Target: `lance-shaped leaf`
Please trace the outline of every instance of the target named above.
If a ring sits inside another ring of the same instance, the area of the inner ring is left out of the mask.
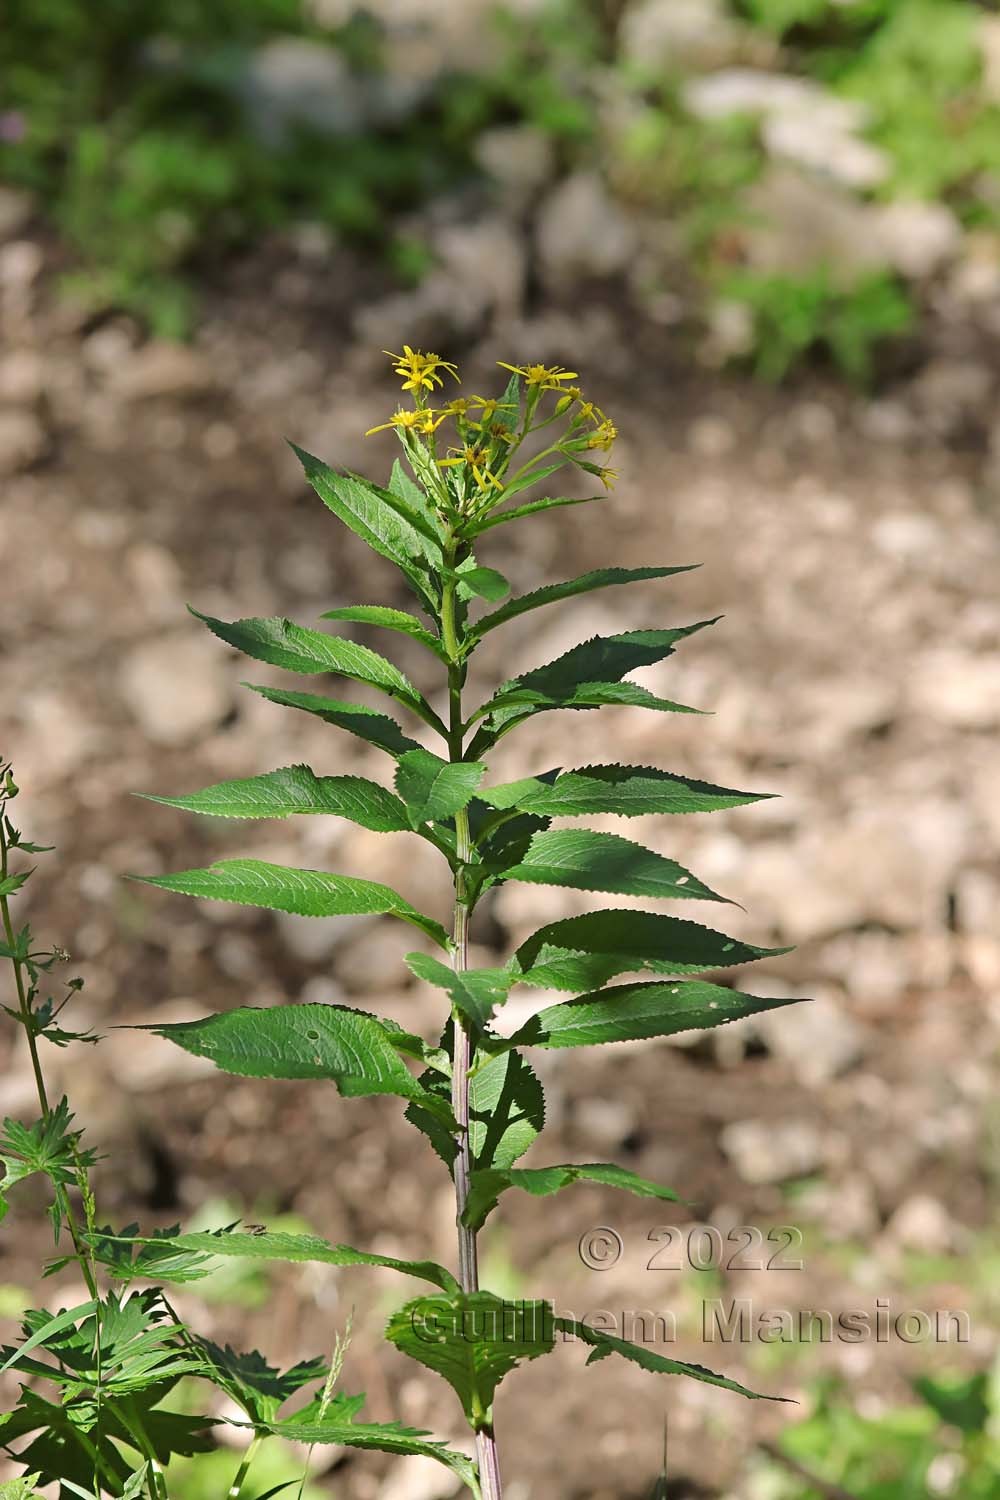
[[[376,882],[324,872],[284,867],[253,859],[232,859],[218,862],[208,868],[177,872],[165,876],[129,877],[153,886],[206,899],[250,905],[305,916],[318,917],[342,915],[393,915],[427,933],[441,948],[448,948],[448,937],[441,924],[417,911],[389,886]]]
[[[305,675],[327,673],[342,676],[381,690],[404,704],[420,717],[444,734],[444,726],[422,696],[395,665],[369,648],[355,642],[297,625],[282,617],[254,618],[225,622],[191,610],[215,635],[250,657]]]
[[[474,558],[470,557],[454,573],[459,581],[456,592],[459,599],[466,602],[475,598],[480,598],[495,602],[505,597],[510,591],[510,583],[498,570],[476,564]]]
[[[475,534],[477,535],[508,522],[527,517],[554,508],[586,504],[605,499],[605,495],[579,497],[546,497],[508,509],[500,509],[491,513],[486,519],[476,521]]]
[[[148,800],[206,815],[239,819],[282,818],[299,814],[327,814],[344,818],[366,828],[381,832],[409,831],[410,823],[405,806],[394,794],[379,784],[358,776],[317,776],[307,765],[298,764],[253,777],[222,782],[183,797],[170,797],[142,794]]]
[[[644,1345],[636,1344],[596,1330],[574,1319],[558,1317],[553,1323],[557,1331],[570,1335],[591,1346],[592,1351],[587,1360],[588,1366],[613,1354],[617,1354],[653,1373],[682,1375],[723,1388],[752,1399],[783,1400],[788,1398],[774,1397],[754,1392],[736,1382],[699,1365],[671,1359],[658,1354]]]
[[[436,595],[431,576],[442,560],[441,541],[428,518],[420,514],[404,500],[358,476],[338,474],[320,460],[293,444],[310,484],[329,509],[375,551],[395,564],[404,574],[421,597],[434,608]]]
[[[464,1294],[419,1298],[407,1304],[390,1318],[385,1337],[407,1355],[443,1377],[457,1393],[470,1425],[477,1430],[489,1424],[494,1393],[504,1376],[521,1362],[549,1353],[555,1347],[552,1305],[542,1301],[506,1301],[486,1291]]]
[[[442,820],[452,816],[468,804],[485,773],[484,764],[469,761],[447,762],[424,748],[405,753],[399,758],[395,779],[396,789],[408,808],[412,826],[416,828],[425,822]]]
[[[506,1046],[536,1045],[548,1048],[573,1047],[667,1036],[693,1029],[707,1029],[760,1012],[802,1002],[796,998],[767,998],[740,992],[699,980],[674,983],[658,982],[616,986],[543,1009],[513,1036]]]
[[[393,1423],[358,1423],[345,1414],[342,1403],[336,1396],[323,1415],[317,1411],[301,1417],[296,1415],[262,1424],[264,1430],[289,1441],[307,1444],[334,1444],[401,1455],[422,1456],[436,1460],[456,1474],[477,1499],[480,1495],[476,1465],[467,1456],[430,1437],[428,1433]]]
[[[428,528],[443,546],[444,527],[440,517],[422,488],[407,472],[398,458],[394,461],[387,490],[419,528]]]
[[[509,866],[499,860],[492,866],[498,879],[641,896],[676,899],[687,898],[723,902],[727,899],[716,894],[677,862],[622,837],[589,829],[542,829],[527,835],[522,850],[503,850],[509,859],[521,853]]]
[[[500,1050],[495,1039],[491,1039],[491,1047],[498,1055],[478,1060],[476,1070],[469,1077],[469,1144],[473,1165],[478,1168],[512,1166],[528,1149],[544,1127],[545,1119],[544,1095],[540,1081],[524,1057],[511,1050],[512,1042]],[[406,1117],[422,1131],[449,1168],[453,1167],[456,1149],[454,1139],[418,1102],[406,1110]],[[445,1102],[449,1096],[449,1083],[438,1074],[428,1073],[420,1079],[421,1084]]]
[[[633,671],[660,661],[672,654],[678,641],[716,622],[717,617],[686,627],[664,630],[638,630],[607,637],[594,637],[578,645],[550,663],[520,675],[501,686],[490,701],[477,710],[472,719],[487,717],[495,724],[505,721],[514,710],[542,711],[549,708],[567,707],[584,708],[609,703],[635,701],[672,711],[700,712],[636,689],[634,693],[621,693],[622,680]]]
[[[250,1260],[272,1260],[295,1263],[315,1263],[336,1266],[367,1266],[387,1268],[428,1282],[449,1293],[457,1289],[458,1285],[453,1275],[445,1268],[431,1261],[411,1261],[365,1252],[343,1244],[332,1244],[316,1235],[280,1232],[247,1233],[228,1227],[220,1230],[159,1233],[151,1237],[128,1234],[112,1235],[103,1232],[96,1237],[96,1243],[117,1243],[126,1248],[138,1246],[198,1256],[217,1256],[227,1259]]]
[[[420,748],[419,743],[404,734],[395,720],[381,711],[367,706],[330,699],[321,696],[248,683],[241,684],[275,704],[302,710],[345,730],[362,740],[384,750],[395,758],[409,750]]]
[[[418,641],[447,664],[450,659],[439,637],[429,630],[412,614],[398,609],[379,606],[351,606],[332,610],[323,614],[321,618],[374,625],[408,636]]]
[[[614,1164],[562,1164],[541,1168],[485,1169],[473,1171],[462,1221],[469,1229],[478,1230],[496,1205],[501,1193],[510,1188],[519,1188],[534,1196],[548,1196],[577,1181],[590,1181],[629,1191],[638,1196],[679,1202],[677,1193],[615,1165]]]
[[[405,1066],[400,1053],[411,1055],[422,1047],[422,1042],[374,1016],[342,1006],[307,1003],[264,1008],[242,1007],[195,1021],[140,1027],[173,1042],[188,1053],[209,1059],[221,1070],[241,1076],[283,1079],[332,1079],[344,1097],[389,1094],[418,1102],[451,1127],[451,1112],[444,1099],[423,1089]]]
[[[618,974],[645,971],[661,974],[697,973],[791,952],[789,947],[767,948],[746,943],[693,922],[661,914],[623,909],[592,912],[548,924],[540,929],[520,946],[507,967],[515,980],[536,986],[571,990],[596,989]]]
[[[596,765],[490,787],[480,787],[476,796],[497,809],[513,809],[545,816],[573,816],[596,813],[616,814],[629,817],[658,813],[686,813],[716,810],[753,803],[773,795],[740,792],[652,768],[617,765]]]
[[[448,994],[452,1004],[477,1032],[481,1033],[489,1021],[496,1007],[504,1004],[514,979],[503,969],[469,969],[457,972],[431,956],[416,952],[407,955],[405,962],[416,976],[442,989]]]
[[[516,596],[475,623],[467,634],[476,642],[489,631],[524,613],[574,596],[617,585],[665,577],[691,570],[699,564],[668,567],[636,568],[610,568],[595,570],[561,583],[544,586],[525,595]]]

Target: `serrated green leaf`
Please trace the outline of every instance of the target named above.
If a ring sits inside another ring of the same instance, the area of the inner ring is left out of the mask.
[[[443,545],[444,529],[441,519],[422,488],[404,468],[400,460],[395,458],[387,488],[390,494],[413,520],[416,525],[428,527],[435,538]]]
[[[467,633],[474,640],[479,640],[489,631],[526,612],[582,594],[609,587],[674,575],[701,566],[697,565],[627,569],[623,568],[610,568],[595,570],[561,583],[544,586],[525,595],[516,596],[475,623]]]
[[[680,981],[675,984],[659,982],[615,986],[545,1008],[524,1025],[506,1044],[511,1046],[536,1045],[548,1048],[563,1048],[662,1037],[693,1029],[708,1029],[756,1013],[800,1002],[799,998],[766,998],[699,981]]]
[[[652,768],[621,765],[596,765],[490,787],[479,787],[476,796],[495,808],[519,810],[545,816],[575,816],[600,812],[630,817],[658,813],[687,813],[718,810],[764,800],[774,794],[743,793]]]
[[[5,896],[13,894],[22,887],[33,872],[29,871],[16,874],[12,874],[0,879],[0,896]]]
[[[591,1346],[592,1351],[586,1363],[592,1364],[615,1353],[651,1372],[682,1375],[732,1391],[750,1399],[783,1400],[787,1398],[766,1396],[752,1391],[737,1382],[717,1374],[702,1366],[661,1356],[645,1346],[633,1343],[596,1330],[576,1320],[562,1317],[554,1319],[555,1330],[572,1336]]]
[[[162,876],[133,876],[129,878],[164,889],[201,898],[248,905],[310,917],[346,915],[393,915],[427,933],[441,948],[449,948],[448,937],[441,924],[417,911],[390,887],[377,882],[325,872],[284,867],[253,859],[232,859],[218,862],[207,868],[178,872]]]
[[[469,969],[458,973],[431,956],[420,953],[411,953],[406,956],[406,963],[416,976],[444,990],[449,996],[453,1005],[472,1025],[477,1032],[481,1033],[492,1016],[494,1009],[505,1002],[513,980],[512,976],[502,969]]]
[[[431,1283],[446,1292],[455,1291],[458,1285],[450,1271],[432,1261],[411,1261],[365,1252],[343,1244],[333,1244],[315,1235],[280,1232],[247,1233],[228,1228],[211,1231],[176,1232],[149,1236],[132,1235],[100,1236],[127,1248],[131,1246],[166,1249],[185,1254],[244,1260],[272,1260],[295,1263],[314,1263],[338,1266],[366,1266],[387,1268]]]
[[[510,1188],[519,1188],[535,1196],[551,1195],[577,1181],[591,1181],[629,1191],[638,1196],[671,1201],[679,1201],[676,1193],[614,1164],[562,1164],[541,1168],[487,1169],[473,1171],[462,1221],[469,1229],[478,1230],[496,1205],[501,1193]]]
[[[404,804],[391,792],[377,783],[358,776],[317,776],[307,765],[297,764],[258,776],[222,782],[183,797],[168,797],[141,793],[147,800],[201,814],[236,819],[281,818],[301,814],[324,814],[342,817],[363,827],[381,832],[409,831],[410,824]]]
[[[442,661],[447,664],[449,659],[441,640],[429,630],[414,616],[402,610],[379,606],[353,606],[331,610],[323,614],[320,618],[368,624],[388,629],[415,639],[431,651]]]
[[[555,1342],[551,1304],[541,1301],[503,1301],[487,1291],[443,1297],[423,1297],[408,1303],[390,1318],[385,1337],[404,1353],[446,1379],[458,1395],[470,1425],[477,1430],[490,1423],[493,1397],[502,1378],[524,1360],[531,1360],[552,1351]]]
[[[41,1481],[41,1474],[37,1473],[12,1479],[0,1484],[0,1500],[41,1500],[36,1488]]]
[[[512,1043],[501,1050],[491,1037],[491,1047],[497,1055],[479,1057],[469,1079],[469,1119],[468,1136],[472,1163],[476,1168],[510,1167],[525,1153],[543,1129],[545,1121],[544,1095],[540,1081],[524,1057],[512,1050]],[[449,1169],[454,1168],[455,1142],[434,1117],[416,1103],[407,1108],[406,1117],[424,1133]],[[419,1082],[445,1102],[450,1096],[449,1082],[439,1075],[425,1074]]]
[[[263,1424],[266,1431],[290,1441],[308,1444],[328,1443],[401,1455],[423,1456],[434,1459],[454,1472],[477,1498],[480,1494],[476,1466],[467,1456],[430,1437],[427,1433],[394,1423],[369,1424],[346,1421],[334,1409],[321,1419],[303,1420],[295,1416]]]
[[[789,953],[789,947],[767,948],[742,942],[696,923],[670,916],[628,909],[595,911],[545,925],[523,943],[507,965],[513,980],[539,987],[573,990],[595,990],[618,974],[646,971],[661,974],[697,973]]]
[[[395,564],[405,575],[419,595],[434,608],[437,594],[430,575],[442,562],[441,541],[427,518],[414,511],[406,501],[358,476],[338,474],[317,458],[292,443],[305,471],[308,482],[331,511],[375,551]]]
[[[0,1368],[0,1376],[19,1363],[28,1354],[45,1343],[49,1339],[71,1327],[79,1320],[89,1317],[98,1309],[99,1304],[92,1299],[68,1309],[61,1309],[59,1313],[53,1316],[46,1313],[42,1313],[42,1320],[34,1327],[33,1331],[9,1356]]]
[[[466,601],[476,597],[495,602],[505,597],[510,591],[510,583],[498,570],[488,567],[472,565],[461,567],[456,571],[460,580],[456,591],[459,598]]]
[[[492,512],[485,520],[477,521],[476,528],[477,535],[510,521],[516,520],[554,508],[566,506],[575,506],[605,499],[605,495],[582,497],[567,497],[543,498],[503,511]]]
[[[362,705],[348,703],[315,695],[248,683],[241,684],[273,703],[305,711],[353,734],[360,739],[382,749],[395,758],[409,750],[420,748],[419,743],[404,734],[394,719],[379,710]]]
[[[426,821],[439,821],[452,816],[468,804],[485,774],[485,765],[474,761],[447,762],[426,749],[417,749],[399,757],[395,779],[396,788],[409,810],[412,826],[416,828]]]
[[[502,497],[498,501],[499,505],[534,485],[541,482],[565,466],[566,460],[561,458],[553,462],[539,465],[512,479],[504,485]]]
[[[244,619],[233,622],[220,621],[192,609],[191,613],[203,621],[214,634],[248,656],[288,670],[308,675],[326,673],[342,676],[381,690],[402,703],[442,733],[446,732],[440,720],[423,697],[393,663],[361,644],[300,626],[282,617]]]
[[[407,1069],[399,1053],[411,1054],[423,1044],[372,1015],[346,1007],[312,1002],[263,1008],[243,1007],[194,1021],[140,1027],[178,1045],[188,1053],[209,1059],[221,1070],[241,1076],[284,1079],[333,1079],[344,1098],[388,1093],[416,1102],[440,1116],[450,1128],[450,1109],[442,1099],[425,1091]]]
[[[507,858],[517,858],[512,865],[486,860],[497,879],[658,898],[726,901],[677,862],[617,835],[588,829],[544,829],[528,834],[520,850],[509,847],[503,851]]]

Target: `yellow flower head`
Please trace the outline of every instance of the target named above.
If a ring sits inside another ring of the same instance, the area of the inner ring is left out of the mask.
[[[424,435],[432,433],[443,418],[430,409],[424,408],[415,410],[403,409],[397,410],[387,423],[381,424],[366,431],[366,436],[385,430],[394,429]]]
[[[442,359],[436,354],[417,351],[404,344],[402,354],[396,354],[391,351],[382,351],[395,362],[393,371],[402,378],[402,388],[418,394],[424,390],[432,390],[435,384],[439,386],[443,385],[443,380],[437,372],[443,368],[458,381],[457,366]]]
[[[502,482],[488,469],[489,454],[485,448],[473,445],[466,445],[460,449],[450,449],[456,456],[439,460],[439,467],[444,468],[465,465],[470,470],[481,490],[490,486],[503,490]]]
[[[612,446],[618,435],[617,429],[612,421],[604,418],[587,437],[587,447],[591,449],[599,449],[607,452]]]
[[[547,389],[564,390],[560,383],[578,378],[577,372],[568,371],[559,366],[549,367],[539,364],[517,366],[498,361],[501,367],[521,376],[529,387],[534,386],[543,390]]]

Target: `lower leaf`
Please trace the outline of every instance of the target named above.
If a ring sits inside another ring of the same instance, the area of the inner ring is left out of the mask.
[[[617,1354],[653,1373],[682,1375],[738,1393],[750,1399],[785,1401],[789,1399],[754,1392],[737,1382],[715,1373],[702,1366],[661,1356],[644,1346],[597,1331],[574,1319],[556,1318],[553,1323],[557,1330],[577,1338],[591,1346],[592,1351],[587,1361],[588,1366],[613,1354]]]

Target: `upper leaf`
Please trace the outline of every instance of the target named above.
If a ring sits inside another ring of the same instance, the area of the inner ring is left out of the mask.
[[[472,1172],[462,1223],[471,1229],[478,1230],[496,1205],[500,1194],[508,1188],[517,1187],[537,1197],[550,1195],[579,1180],[591,1181],[626,1190],[640,1196],[678,1202],[677,1193],[615,1165],[603,1164],[562,1164],[541,1168],[485,1169]]]
[[[329,509],[375,551],[392,562],[403,572],[420,596],[434,608],[438,599],[430,576],[442,561],[441,542],[428,517],[390,491],[384,490],[356,475],[339,475],[320,460],[292,444],[310,484]]]
[[[606,498],[603,494],[598,496],[542,498],[513,508],[496,510],[484,519],[477,521],[475,529],[477,535],[510,521],[526,517],[556,507],[581,505]]]
[[[395,780],[397,790],[408,808],[413,828],[427,821],[438,821],[450,817],[468,805],[486,770],[483,764],[469,761],[447,762],[425,749],[416,749],[399,757]]]
[[[410,830],[410,824],[405,807],[399,799],[379,784],[358,776],[335,776],[317,777],[307,765],[298,764],[258,776],[219,783],[187,796],[167,797],[143,794],[148,800],[206,815],[237,819],[282,818],[298,814],[328,814],[342,817],[369,829],[382,832]]]
[[[408,636],[418,641],[445,663],[450,660],[439,637],[429,630],[414,616],[405,611],[393,608],[378,606],[351,606],[325,612],[320,618],[369,624],[382,627]]]
[[[472,1161],[475,1168],[509,1167],[525,1153],[544,1127],[545,1116],[544,1095],[540,1081],[524,1057],[510,1049],[511,1043],[502,1050],[497,1046],[497,1039],[491,1038],[490,1047],[499,1055],[477,1058],[476,1067],[469,1077],[469,1121],[468,1134]],[[453,1167],[456,1143],[434,1118],[415,1103],[406,1110],[406,1117],[424,1133],[449,1168]],[[425,1074],[420,1083],[444,1101],[450,1094],[448,1081],[439,1075]]]
[[[202,898],[245,904],[304,916],[365,915],[391,914],[421,929],[441,947],[448,949],[448,937],[441,924],[417,911],[391,888],[378,882],[313,870],[289,868],[254,859],[231,859],[215,863],[208,868],[177,872],[169,875],[131,878],[162,888]]]
[[[403,703],[424,720],[444,733],[444,726],[422,696],[397,667],[379,654],[356,642],[299,626],[284,618],[250,618],[232,622],[224,622],[192,610],[218,637],[253,658],[302,674],[337,674],[379,689]]]
[[[693,1029],[708,1029],[745,1016],[799,1002],[798,998],[764,998],[702,981],[680,981],[676,983],[653,982],[615,986],[545,1008],[525,1024],[505,1045],[536,1045],[548,1048],[564,1048],[666,1036]]]
[[[528,834],[520,848],[508,847],[502,851],[506,859],[514,859],[515,863],[491,862],[496,878],[579,889],[675,899],[690,898],[724,902],[726,898],[719,896],[677,862],[619,836],[585,829],[542,829]]]
[[[637,581],[664,577],[690,570],[700,565],[627,569],[623,568],[610,568],[595,570],[561,583],[544,586],[527,594],[515,597],[474,624],[467,633],[474,640],[481,639],[488,631],[525,612],[578,595],[596,590]]]
[[[395,758],[409,750],[419,748],[419,743],[403,733],[396,721],[381,711],[364,705],[352,704],[315,695],[248,683],[243,684],[273,703],[306,711],[382,749]]]
[[[285,1079],[333,1079],[345,1097],[390,1093],[420,1103],[450,1124],[450,1111],[442,1099],[425,1091],[405,1066],[399,1052],[412,1053],[416,1039],[392,1029],[389,1024],[369,1014],[336,1005],[305,1003],[264,1008],[242,1007],[192,1022],[182,1022],[136,1028],[154,1032],[194,1055],[207,1058],[224,1071],[242,1076]]]
[[[430,956],[418,952],[406,955],[406,963],[416,976],[447,991],[453,1005],[472,1026],[475,1031],[481,1033],[489,1021],[495,1008],[506,1000],[512,983],[512,976],[503,969],[469,969],[457,972]]]
[[[390,496],[394,498],[419,528],[429,527],[435,537],[443,542],[444,528],[436,509],[429,501],[423,489],[407,472],[398,457],[394,461],[387,488]]]
[[[477,1430],[489,1424],[494,1393],[502,1378],[521,1362],[549,1353],[555,1345],[551,1304],[541,1301],[506,1301],[483,1291],[443,1297],[423,1297],[407,1304],[390,1318],[385,1337],[403,1352],[443,1377],[456,1391],[470,1425]]]
[[[665,915],[626,909],[593,912],[547,924],[518,947],[507,968],[515,980],[536,986],[572,990],[595,989],[618,974],[644,971],[665,974],[697,973],[787,953],[789,948],[765,948],[739,941],[696,923]]]
[[[497,786],[480,787],[476,796],[497,809],[513,809],[545,816],[573,816],[595,813],[608,813],[629,817],[657,813],[685,813],[715,810],[753,803],[773,795],[739,792],[652,768],[615,765],[587,766],[568,772],[550,772],[546,777],[530,778]]]
[[[753,1392],[739,1383],[717,1374],[699,1365],[667,1358],[656,1353],[644,1345],[636,1344],[596,1330],[574,1319],[556,1317],[554,1326],[558,1331],[570,1334],[591,1346],[592,1351],[587,1360],[588,1365],[614,1354],[618,1354],[647,1370],[656,1373],[679,1374],[729,1390],[751,1399],[783,1400],[787,1398],[771,1397]]]

